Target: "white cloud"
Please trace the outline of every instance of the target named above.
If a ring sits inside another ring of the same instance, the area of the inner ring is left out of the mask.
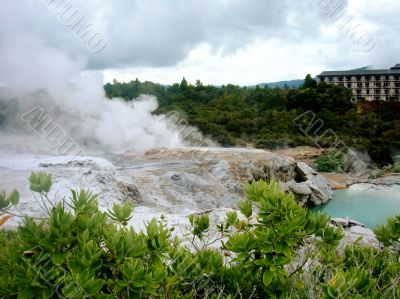
[[[84,2],[76,0],[63,0],[69,3],[107,38],[107,46],[99,53],[91,53],[80,38],[49,8],[49,1],[53,4],[62,0],[19,0],[4,0],[0,14],[0,41],[6,31],[26,35],[50,47],[67,52],[72,58],[87,61],[87,69],[103,70],[107,80],[114,78],[128,81],[137,77],[142,80],[152,80],[163,83],[178,82],[184,75],[193,83],[197,78],[206,83],[223,84],[231,82],[237,84],[248,84],[304,77],[308,73],[315,75],[325,69],[349,69],[371,64],[380,67],[387,67],[400,61],[397,57],[400,45],[395,38],[400,29],[398,14],[400,3],[394,0],[363,1],[359,0],[321,0],[331,4],[339,1],[344,4],[346,15],[353,17],[353,22],[360,24],[359,33],[371,33],[377,45],[369,53],[364,53],[353,44],[358,41],[348,37],[313,0],[295,2],[287,0],[266,1],[262,0],[247,1],[243,0],[173,0],[169,1],[153,0],[122,0],[117,2],[88,0]]]

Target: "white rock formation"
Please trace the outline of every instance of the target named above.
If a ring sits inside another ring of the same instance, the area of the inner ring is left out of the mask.
[[[305,164],[267,151],[250,149],[188,148],[169,150],[160,148],[152,150],[143,155],[132,153],[111,156],[109,161],[102,158],[84,157],[19,155],[2,153],[0,157],[0,187],[9,192],[16,187],[21,194],[21,201],[15,212],[24,215],[43,218],[44,214],[29,188],[28,177],[32,171],[45,171],[53,175],[54,183],[50,197],[54,197],[56,202],[70,197],[70,189],[88,189],[98,194],[99,205],[102,210],[110,208],[114,203],[133,202],[136,206],[131,224],[136,227],[144,228],[144,222],[163,215],[169,224],[179,228],[188,225],[187,215],[207,211],[218,218],[228,210],[236,207],[243,198],[242,187],[244,183],[260,179],[268,180],[274,178],[282,182],[282,186],[295,194],[297,199],[306,205],[315,205],[328,201],[332,195],[326,180]],[[6,225],[11,226],[17,225],[19,219],[16,217]]]

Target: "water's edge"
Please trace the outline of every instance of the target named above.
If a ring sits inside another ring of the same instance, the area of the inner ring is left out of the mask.
[[[388,217],[394,216],[400,213],[400,185],[379,185],[364,183],[350,185],[349,188],[341,190],[335,190],[333,198],[327,204],[313,208],[316,211],[323,211],[332,217],[347,218],[353,219],[364,224],[369,228],[373,229],[380,224],[385,224]]]

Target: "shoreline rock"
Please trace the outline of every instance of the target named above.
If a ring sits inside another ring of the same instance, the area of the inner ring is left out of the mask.
[[[162,199],[169,195],[167,202],[174,202],[174,209],[181,207],[201,209],[207,209],[217,207],[234,207],[243,197],[242,188],[245,183],[260,179],[269,180],[274,178],[280,181],[284,190],[293,192],[297,201],[308,206],[313,206],[325,203],[331,199],[333,194],[328,181],[305,163],[264,150],[236,148],[189,148],[169,149],[161,148],[150,150],[141,156],[121,155],[117,158],[117,169],[121,180],[136,185],[145,190],[150,189],[149,183],[160,186],[142,194],[142,199],[157,205],[161,203],[165,208],[170,209],[167,205],[162,204],[163,199],[155,202],[155,198]],[[188,200],[191,204],[187,205]]]
[[[380,244],[372,230],[368,228],[363,224],[359,222],[349,218],[331,218],[330,223],[337,227],[342,227],[344,230],[344,237],[341,241],[339,247],[343,248],[344,246],[349,245],[359,244],[365,246],[371,246],[376,248],[380,248]]]
[[[346,189],[353,185],[358,184],[370,184],[378,186],[387,186],[400,185],[400,174],[391,173],[379,178],[372,179],[368,178],[356,177],[352,177],[347,174],[327,173],[319,173],[327,179],[329,183],[332,190],[337,190]]]

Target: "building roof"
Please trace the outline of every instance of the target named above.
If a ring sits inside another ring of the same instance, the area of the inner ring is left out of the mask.
[[[324,71],[319,75],[317,76],[344,76],[349,75],[347,76],[354,75],[379,75],[400,74],[400,64],[396,64],[395,66],[390,69],[374,70],[357,69],[357,70],[337,71]]]

